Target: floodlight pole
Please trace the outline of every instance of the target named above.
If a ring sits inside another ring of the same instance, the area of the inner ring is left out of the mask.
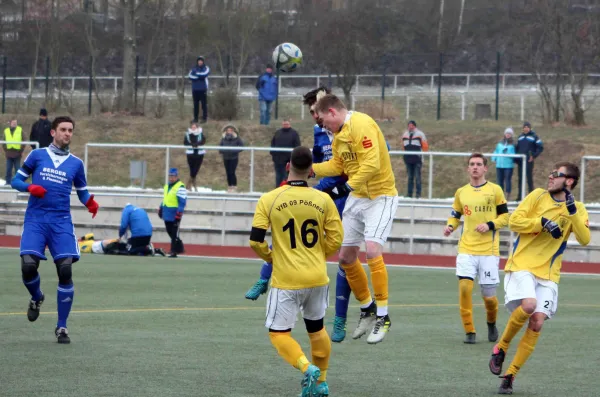
[[[276,71],[277,85],[277,93],[275,102],[275,120],[278,120],[278,110],[279,88],[280,68],[280,56],[282,52],[282,48],[281,44],[278,48],[277,60],[276,61],[275,66],[277,73]]]

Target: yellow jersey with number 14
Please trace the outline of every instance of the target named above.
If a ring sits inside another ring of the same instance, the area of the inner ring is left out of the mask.
[[[309,187],[305,181],[289,181],[288,184],[263,195],[258,201],[252,225],[250,246],[261,258],[273,264],[273,269],[271,285],[276,288],[291,290],[317,287],[327,285],[329,281],[326,265],[326,258],[338,251],[343,239],[343,227],[336,207],[330,195]],[[272,236],[272,251],[264,239],[266,232],[270,227]]]
[[[556,201],[546,189],[536,189],[527,196],[520,204],[510,218],[510,230],[519,233],[516,239],[510,256],[505,267],[505,272],[529,271],[537,277],[558,283],[560,279],[560,272],[562,265],[562,257],[567,245],[570,234],[574,233],[577,240],[583,246],[589,244],[591,237],[587,210],[582,202],[576,202],[577,211],[575,215],[570,215],[564,201]],[[554,239],[551,234],[543,230],[542,217],[557,223],[562,232],[562,238]]]
[[[499,256],[499,229],[507,226],[509,221],[509,214],[506,199],[500,186],[490,182],[487,182],[479,186],[466,185],[456,190],[451,216],[447,222],[455,231],[458,227],[460,218],[464,215],[464,221],[458,247],[458,253],[473,255],[490,255]],[[475,230],[477,226],[484,223],[488,225],[489,231],[481,234]]]

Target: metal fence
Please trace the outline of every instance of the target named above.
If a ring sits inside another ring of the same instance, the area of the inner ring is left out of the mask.
[[[89,148],[119,148],[156,149],[165,151],[165,183],[168,183],[168,175],[171,162],[171,150],[182,150],[189,149],[189,146],[177,145],[130,144],[124,143],[92,143],[85,144],[84,155],[84,160],[86,175],[89,165]],[[255,193],[255,153],[276,151],[283,152],[291,152],[293,149],[283,148],[259,147],[237,147],[215,146],[202,146],[202,149],[208,151],[245,151],[250,152],[249,177],[249,193]],[[463,152],[410,152],[411,155],[419,155],[428,158],[428,198],[433,199],[434,157],[459,157],[468,158],[473,153]],[[494,157],[498,157],[521,158],[523,162],[527,156],[521,155],[484,153],[485,156]],[[522,191],[525,192],[526,174],[525,176],[526,168],[522,166]],[[389,152],[391,156],[400,156],[407,155],[405,151],[393,150]]]

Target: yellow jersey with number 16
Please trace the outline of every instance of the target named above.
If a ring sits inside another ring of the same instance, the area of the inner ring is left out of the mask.
[[[309,187],[305,181],[289,181],[288,184],[263,195],[258,201],[252,225],[250,246],[264,260],[272,263],[273,269],[271,285],[276,288],[292,290],[323,286],[329,283],[326,265],[326,258],[338,251],[343,239],[343,227],[336,207],[330,195]],[[272,235],[272,251],[264,238],[269,227]]]

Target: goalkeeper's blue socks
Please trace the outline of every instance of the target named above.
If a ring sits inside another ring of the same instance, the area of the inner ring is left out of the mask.
[[[260,273],[260,279],[265,280],[269,280],[271,277],[273,269],[272,264],[267,262],[264,262],[261,268]]]
[[[67,319],[71,310],[72,305],[74,296],[74,287],[72,283],[67,285],[62,284],[58,284],[57,293],[57,304],[58,318],[57,327],[67,327]]]
[[[41,281],[40,276],[38,273],[35,278],[33,280],[27,281],[23,280],[23,282],[25,286],[31,295],[32,296],[32,300],[37,302],[38,301],[42,298],[42,292],[40,288]]]
[[[336,279],[336,290],[335,313],[336,317],[347,318],[347,315],[351,290],[350,286],[346,278],[346,274],[344,270],[339,266]]]

